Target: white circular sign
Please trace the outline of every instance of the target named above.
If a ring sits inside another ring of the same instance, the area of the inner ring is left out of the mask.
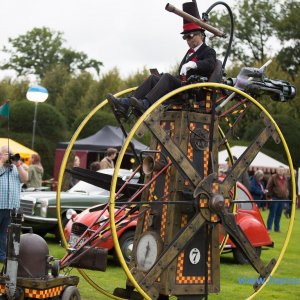
[[[192,264],[198,264],[200,260],[201,256],[200,251],[198,248],[195,248],[191,249],[189,256],[189,259]]]
[[[33,86],[29,88],[26,94],[26,98],[30,101],[37,102],[45,102],[48,97],[48,90],[45,88],[41,86]]]

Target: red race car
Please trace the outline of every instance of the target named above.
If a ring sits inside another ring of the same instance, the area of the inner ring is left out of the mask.
[[[240,183],[237,184],[237,199],[242,202],[237,204],[237,208],[236,219],[237,223],[242,229],[255,249],[260,256],[262,246],[267,246],[272,247],[273,243],[269,235],[259,210],[248,190]],[[106,204],[101,204],[89,208],[78,214],[73,210],[68,210],[67,217],[70,219],[64,230],[66,238],[69,244],[69,248],[77,247],[91,237],[104,222],[108,221],[109,215]],[[132,251],[135,228],[137,223],[138,211],[134,212],[127,215],[128,209],[120,210],[119,214],[115,217],[118,229],[117,232],[120,245],[125,261],[129,263]],[[90,240],[88,245],[94,245],[100,248],[107,248],[117,262],[118,258],[114,252],[114,246],[108,223],[100,232],[101,240],[98,233],[95,238]],[[235,259],[237,263],[244,264],[248,263],[241,250],[229,239],[228,239],[222,251],[232,251]],[[222,243],[224,237],[220,229],[220,243]]]

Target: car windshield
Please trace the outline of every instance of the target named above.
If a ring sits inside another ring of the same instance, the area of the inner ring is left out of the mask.
[[[89,194],[90,194],[109,195],[109,191],[106,190],[83,181],[80,181],[72,187],[68,192],[72,193],[73,192],[81,192]]]
[[[80,181],[72,187],[68,192],[73,193],[78,193],[78,192],[90,194],[94,194],[105,195],[109,196],[109,191],[93,185],[83,181]],[[119,177],[120,177],[124,180],[128,179],[132,173],[132,171],[123,169],[120,169],[119,173]],[[113,175],[114,169],[104,169],[97,172],[112,175]],[[131,181],[135,183],[138,181],[139,175],[140,174],[135,174],[134,179]]]
[[[240,201],[248,201],[244,203],[239,203],[238,205],[240,209],[247,210],[251,210],[252,208],[252,204],[253,203],[247,202],[251,200],[248,195],[247,195],[245,191],[244,191],[240,188],[238,186],[237,191],[237,199]]]

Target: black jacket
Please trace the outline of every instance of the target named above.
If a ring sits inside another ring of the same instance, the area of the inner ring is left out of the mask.
[[[192,75],[197,75],[209,78],[210,75],[213,71],[215,67],[216,61],[216,54],[215,50],[203,43],[198,50],[189,57],[188,56],[188,52],[187,52],[182,61],[179,67],[178,74],[180,78],[180,72],[182,65],[190,61],[195,61],[197,65],[197,69],[191,69],[187,72],[187,76],[185,77],[189,78]]]

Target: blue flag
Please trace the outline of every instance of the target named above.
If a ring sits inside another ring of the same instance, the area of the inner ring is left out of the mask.
[[[9,115],[9,102],[7,102],[1,106],[0,107],[0,116],[7,117],[8,119]]]

